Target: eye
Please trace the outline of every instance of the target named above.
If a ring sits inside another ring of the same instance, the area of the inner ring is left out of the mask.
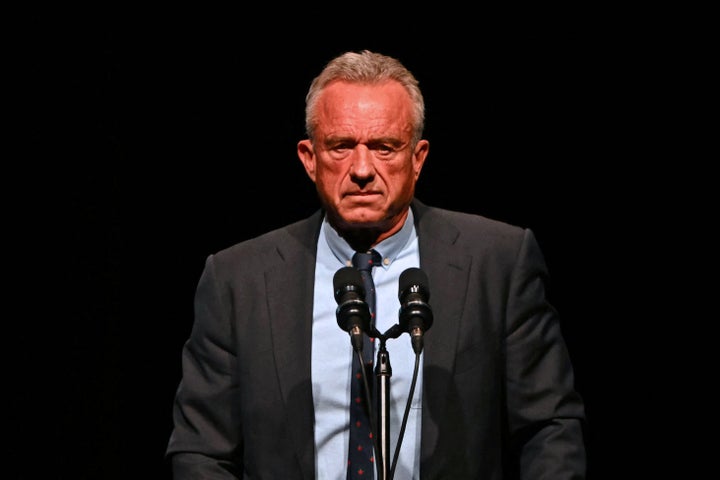
[[[328,146],[329,148],[328,149],[334,152],[342,153],[351,150],[355,147],[355,144],[347,141],[340,141],[342,142],[337,142],[332,144]]]
[[[355,147],[354,143],[347,141],[338,141],[336,142],[331,142],[326,145],[325,149],[330,157],[337,160],[342,160],[349,157]]]
[[[398,145],[391,142],[385,141],[377,141],[369,144],[368,147],[374,152],[377,157],[382,158],[388,158],[394,155],[398,150]]]

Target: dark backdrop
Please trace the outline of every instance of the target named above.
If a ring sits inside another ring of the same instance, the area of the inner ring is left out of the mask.
[[[312,78],[331,57],[345,50],[368,48],[399,57],[417,76],[426,96],[430,153],[416,195],[431,205],[481,214],[534,229],[547,258],[552,282],[551,298],[559,310],[589,417],[588,443],[591,478],[601,478],[634,454],[614,421],[633,399],[622,395],[622,331],[632,313],[617,306],[625,275],[618,272],[618,253],[634,246],[627,230],[637,207],[617,205],[631,182],[619,146],[629,134],[632,105],[619,106],[628,97],[626,72],[634,62],[632,52],[583,30],[583,25],[501,29],[491,34],[478,29],[428,28],[373,18],[371,30],[341,19],[329,23],[314,18],[308,27],[253,26],[254,18],[239,20],[189,10],[145,18],[106,14],[90,19],[42,16],[26,39],[33,52],[26,67],[32,128],[34,187],[24,203],[38,207],[30,222],[42,233],[34,238],[31,256],[43,263],[42,300],[27,305],[41,317],[16,336],[18,364],[41,363],[32,373],[13,377],[12,399],[22,408],[11,415],[20,429],[11,451],[28,479],[37,466],[51,467],[55,478],[170,478],[163,456],[170,431],[173,396],[180,377],[180,352],[191,327],[193,292],[207,254],[308,215],[318,207],[313,187],[296,157],[295,144],[303,135],[304,95]]]

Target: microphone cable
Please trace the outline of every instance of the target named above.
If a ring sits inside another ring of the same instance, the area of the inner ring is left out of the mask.
[[[409,395],[403,416],[395,451],[390,471],[388,480],[392,480],[394,478],[394,474],[396,467],[407,423],[417,381],[420,361],[420,354],[419,352],[415,354],[415,361],[411,384],[409,391]]]

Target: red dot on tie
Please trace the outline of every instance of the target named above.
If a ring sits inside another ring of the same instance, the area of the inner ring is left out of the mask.
[[[363,469],[359,469],[358,471],[358,475],[362,475],[364,474],[364,470]]]
[[[355,400],[355,402],[359,404],[360,402],[361,404],[361,399],[360,397],[356,397]]]
[[[358,451],[362,451],[363,449],[362,445],[358,445],[357,449]]]
[[[373,435],[371,431],[368,436],[369,438],[373,438]]]

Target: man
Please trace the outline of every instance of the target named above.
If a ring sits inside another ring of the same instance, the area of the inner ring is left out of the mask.
[[[310,217],[209,256],[197,288],[194,328],[183,350],[183,374],[174,409],[175,426],[167,449],[176,479],[215,478],[329,479],[372,478],[373,470],[359,469],[349,460],[352,345],[336,314],[335,273],[348,266],[355,252],[378,251],[383,262],[372,270],[375,296],[373,328],[382,335],[398,323],[398,283],[403,271],[419,267],[427,275],[434,326],[423,334],[420,371],[413,397],[409,399],[416,356],[408,336],[385,339],[392,362],[389,434],[392,447],[378,475],[403,479],[585,479],[585,452],[582,434],[585,407],[573,386],[573,372],[555,311],[545,298],[546,267],[532,231],[481,217],[427,206],[414,197],[415,186],[429,151],[429,142],[423,138],[424,102],[415,77],[396,59],[365,51],[346,53],[331,61],[312,83],[306,99],[306,139],[298,142],[298,155],[317,190],[323,208]],[[408,418],[400,423],[409,401]]]

